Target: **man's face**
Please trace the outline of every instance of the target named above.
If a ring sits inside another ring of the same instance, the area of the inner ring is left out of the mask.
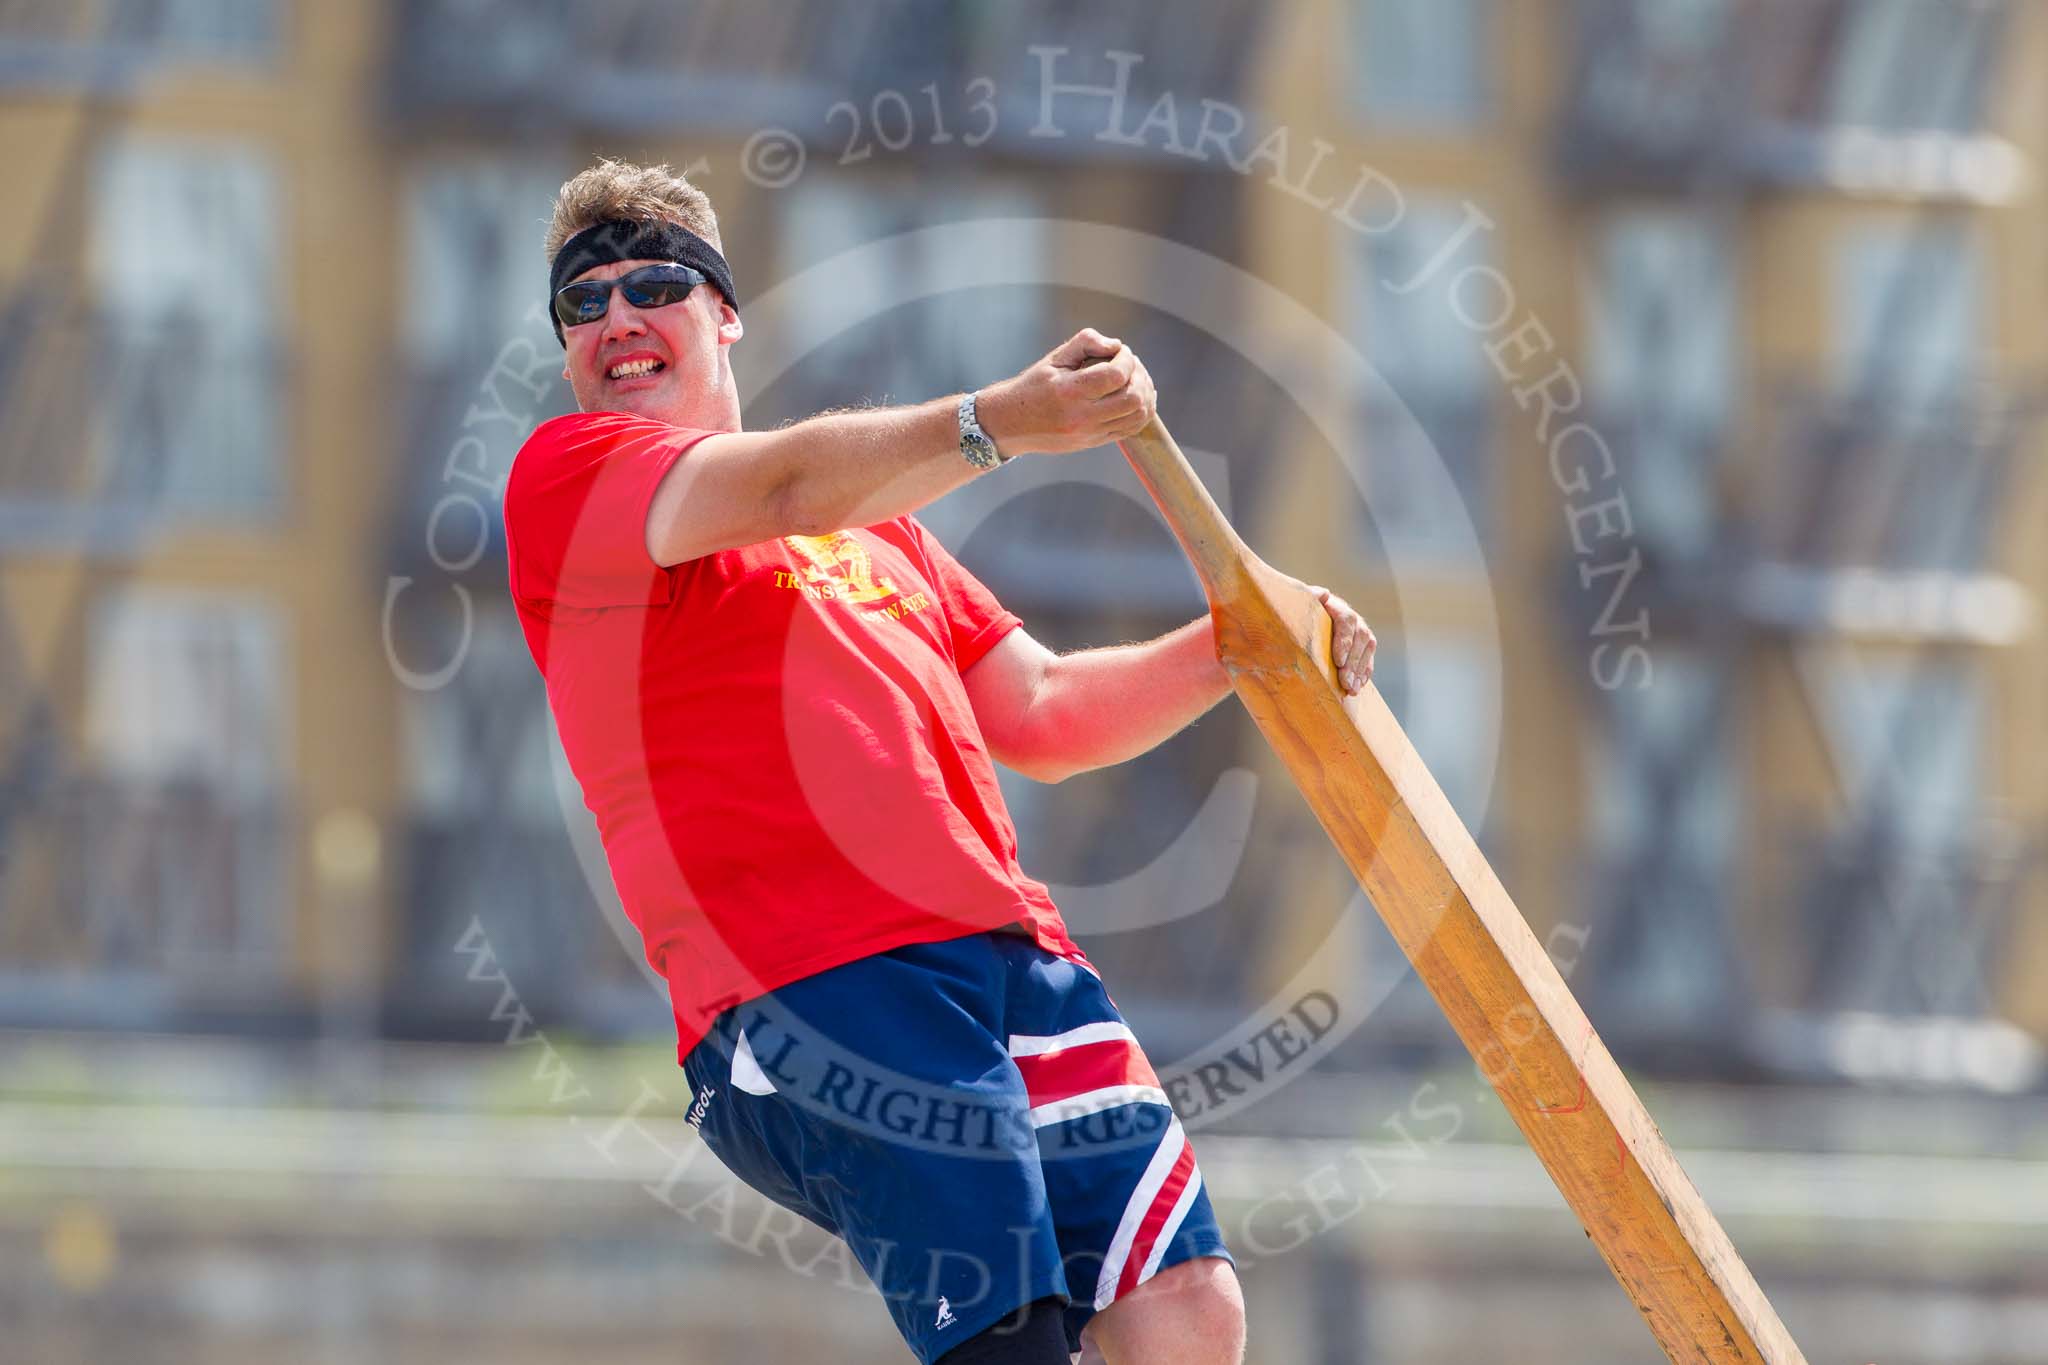
[[[710,402],[726,383],[723,347],[738,339],[741,323],[714,285],[698,285],[682,302],[643,310],[636,309],[619,290],[610,295],[606,315],[595,321],[562,329],[566,344],[565,371],[581,411],[626,411],[678,425],[687,425],[711,411]],[[582,273],[576,280],[614,279],[659,261],[638,259],[600,265]]]

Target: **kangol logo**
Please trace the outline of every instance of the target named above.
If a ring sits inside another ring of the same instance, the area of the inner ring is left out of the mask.
[[[707,1084],[698,1095],[686,1117],[686,1121],[692,1128],[700,1129],[715,1092],[715,1086]]]

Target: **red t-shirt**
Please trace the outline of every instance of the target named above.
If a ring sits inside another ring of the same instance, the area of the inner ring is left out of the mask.
[[[1049,951],[1081,961],[1045,886],[1021,871],[1013,827],[960,675],[1020,622],[910,516],[820,537],[792,536],[724,551],[664,569],[644,549],[645,514],[662,475],[706,433],[621,413],[583,413],[542,423],[516,456],[504,502],[511,593],[532,655],[542,671],[561,741],[595,819],[625,911],[642,933],[650,963],[668,981],[683,1054],[724,1008],[788,982],[890,948],[1019,924]]]

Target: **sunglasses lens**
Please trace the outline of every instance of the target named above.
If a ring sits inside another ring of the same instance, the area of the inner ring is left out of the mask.
[[[554,296],[554,311],[557,319],[566,326],[578,325],[596,320],[604,315],[607,308],[609,289],[605,282],[587,282],[567,286]]]
[[[693,277],[677,272],[669,271],[665,273],[628,276],[621,280],[619,287],[633,307],[642,309],[666,306],[686,298],[697,282]]]
[[[635,309],[650,309],[680,302],[704,279],[696,271],[674,266],[654,266],[633,272],[614,281],[585,281],[565,286],[552,298],[555,317],[565,326],[575,326],[599,320],[606,314],[612,289],[617,288]]]

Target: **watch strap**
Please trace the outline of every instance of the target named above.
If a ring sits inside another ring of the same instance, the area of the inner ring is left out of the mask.
[[[987,469],[995,467],[1009,458],[1000,452],[993,441],[979,424],[977,416],[977,396],[972,390],[962,395],[958,409],[958,417],[960,448],[963,457],[978,468]]]

